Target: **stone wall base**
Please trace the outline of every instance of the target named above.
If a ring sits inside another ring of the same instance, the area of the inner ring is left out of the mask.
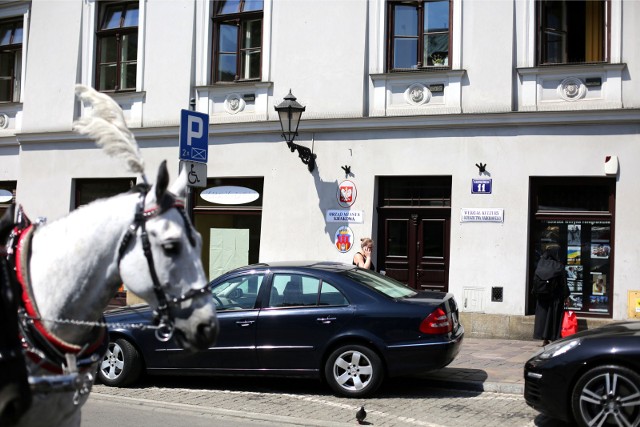
[[[465,329],[465,336],[477,338],[491,338],[525,340],[533,340],[534,319],[533,315],[526,316],[522,315],[501,315],[470,312],[460,312],[460,321]],[[578,318],[578,326],[580,331],[595,328],[615,321],[608,319]]]

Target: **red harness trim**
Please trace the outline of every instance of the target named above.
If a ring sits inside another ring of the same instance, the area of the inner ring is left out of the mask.
[[[34,230],[33,224],[23,229],[16,228],[15,232],[18,234],[19,238],[15,252],[16,274],[17,279],[22,289],[22,299],[26,312],[33,320],[35,328],[51,343],[58,349],[65,353],[79,354],[83,347],[66,342],[52,334],[45,326],[40,319],[40,315],[35,302],[32,299],[29,290],[29,283],[28,272],[29,253],[25,258],[23,253]],[[89,354],[99,348],[103,342],[105,331],[102,327],[99,339],[86,349],[84,353]]]

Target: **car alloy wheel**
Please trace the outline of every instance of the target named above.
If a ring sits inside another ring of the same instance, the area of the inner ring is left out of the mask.
[[[572,396],[572,410],[577,423],[581,426],[640,426],[640,375],[625,367],[614,365],[595,367],[582,375],[576,384]]]
[[[360,397],[368,395],[374,392],[381,384],[383,376],[382,362],[375,352],[366,347],[357,345],[348,345],[337,349],[330,356],[327,361],[325,368],[325,377],[329,385],[337,393],[349,397]]]
[[[123,338],[119,338],[110,343],[98,371],[98,377],[102,383],[108,386],[116,386],[120,387],[132,384],[138,379],[142,371],[142,363],[139,353],[133,345]]]

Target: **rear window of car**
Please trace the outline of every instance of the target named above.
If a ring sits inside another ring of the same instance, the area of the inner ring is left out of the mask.
[[[411,288],[391,278],[367,270],[359,269],[344,271],[343,275],[351,279],[377,291],[391,298],[404,298],[416,296],[417,292]]]

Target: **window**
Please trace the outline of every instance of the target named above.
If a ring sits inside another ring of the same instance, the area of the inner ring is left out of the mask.
[[[97,34],[97,45],[96,86],[99,91],[123,91],[136,89],[138,41],[138,24],[139,6],[137,1],[133,2],[105,2],[101,8]]]
[[[435,67],[449,67],[450,47],[451,39],[450,35],[451,7],[450,0],[426,0],[422,1],[389,1],[389,19],[388,32],[389,36],[388,51],[388,70],[404,70]]]
[[[212,291],[214,297],[214,301],[216,305],[216,310],[220,311],[227,310],[253,309],[255,305],[264,278],[264,274],[252,274],[247,276],[235,277],[217,285]]]
[[[538,2],[539,42],[539,64],[557,64],[602,62],[607,61],[606,52],[606,43],[607,37],[606,30],[607,0],[558,1],[544,0]]]
[[[12,20],[0,21],[0,102],[19,102],[20,98],[20,83],[22,68],[23,21],[21,18]]]
[[[214,12],[213,21],[214,31],[213,78],[214,82],[229,82],[245,80],[261,79],[262,32],[263,12],[263,0],[227,0],[214,2]]]
[[[339,306],[348,305],[348,301],[340,291],[332,285],[313,277],[305,276],[294,274],[278,274],[274,276],[269,302],[269,307],[318,306]]]
[[[110,178],[108,179],[77,179],[75,182],[75,208],[92,202],[99,199],[106,198],[130,191],[134,186],[136,182],[136,178]]]

